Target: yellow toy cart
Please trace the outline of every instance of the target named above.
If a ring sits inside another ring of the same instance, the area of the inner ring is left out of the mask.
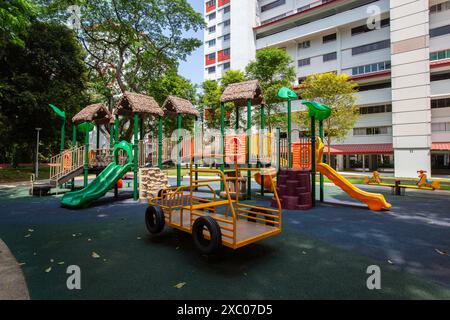
[[[151,234],[161,233],[166,225],[191,234],[195,245],[204,254],[210,254],[214,252],[222,245],[234,249],[242,247],[255,242],[281,233],[282,227],[281,206],[272,177],[270,177],[274,192],[274,196],[278,204],[278,208],[271,208],[252,205],[239,200],[238,178],[241,172],[264,170],[257,168],[239,168],[235,165],[235,177],[227,177],[221,170],[209,169],[193,169],[192,159],[189,173],[190,179],[190,185],[165,189],[161,190],[159,196],[150,200],[145,216],[146,227]],[[225,200],[219,198],[210,183],[217,183],[222,182],[227,196]],[[205,198],[197,196],[197,189],[207,188],[211,192],[212,198]],[[194,176],[196,172],[210,174],[212,178],[195,180]],[[234,184],[236,192],[230,193],[230,184]]]

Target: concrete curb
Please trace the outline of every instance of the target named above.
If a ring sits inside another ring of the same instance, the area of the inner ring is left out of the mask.
[[[4,242],[0,238],[0,300],[29,300],[30,298],[27,286],[21,269],[18,263]]]

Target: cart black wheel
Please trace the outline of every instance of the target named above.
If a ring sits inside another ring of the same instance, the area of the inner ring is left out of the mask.
[[[149,232],[153,234],[157,234],[161,232],[164,228],[165,224],[165,218],[163,210],[159,206],[151,205],[146,209],[145,219],[146,227]]]
[[[222,239],[221,230],[219,225],[216,220],[211,217],[207,216],[203,216],[196,219],[193,225],[192,230],[192,234],[194,243],[198,250],[204,254],[210,254],[218,250],[221,245]],[[204,232],[205,228],[209,232],[210,238],[209,240],[204,237]]]
[[[264,211],[260,211],[257,209],[253,208],[249,211],[255,212],[253,213],[248,213],[248,218],[246,219],[250,222],[256,222],[260,220],[254,219],[260,213],[268,213]],[[276,224],[272,222],[275,221],[274,217],[262,216],[260,217],[265,219],[265,223],[266,225],[274,227],[275,225]]]

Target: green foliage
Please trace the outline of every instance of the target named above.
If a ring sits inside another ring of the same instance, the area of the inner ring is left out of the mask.
[[[0,2],[0,50],[10,43],[23,47],[24,43],[21,34],[29,25],[36,12],[36,7],[30,0],[6,0]]]
[[[276,48],[268,48],[257,51],[255,61],[250,62],[246,68],[247,78],[259,80],[261,86],[266,100],[265,116],[267,129],[270,131],[276,126],[285,126],[286,120],[286,115],[283,109],[283,101],[277,95],[278,90],[283,87],[292,88],[292,84],[295,79],[295,70],[292,64],[292,60],[288,53],[284,50]],[[259,121],[259,108],[254,111],[255,122]]]
[[[356,104],[356,99],[355,95],[357,84],[349,79],[347,74],[339,74],[331,73],[316,74],[309,76],[302,84],[302,90],[301,95],[304,100],[313,100],[329,106],[333,109],[331,115],[324,123],[325,138],[327,146],[331,146],[332,139],[339,141],[343,140],[347,137],[348,131],[352,129],[359,117],[359,110]],[[310,128],[310,120],[306,113],[305,113],[296,118],[303,128]],[[329,153],[328,160],[331,158]]]
[[[87,79],[85,66],[83,62],[83,53],[72,31],[66,27],[58,25],[36,22],[31,25],[27,31],[20,34],[24,42],[24,47],[12,44],[6,46],[5,53],[0,62],[0,87],[0,117],[1,129],[0,144],[0,162],[29,162],[34,158],[32,153],[35,149],[36,127],[42,127],[40,153],[47,155],[58,152],[59,146],[61,120],[47,104],[51,103],[56,105],[66,112],[68,120],[90,101],[84,92]],[[66,130],[69,136],[71,130]]]
[[[175,70],[172,70],[167,73],[158,81],[149,81],[144,89],[145,93],[155,98],[156,101],[162,106],[166,98],[171,95],[186,99],[195,104],[197,96],[196,91],[196,86],[191,82],[185,78],[177,74]],[[175,117],[164,117],[164,131],[167,135],[171,135],[173,131],[177,128]],[[194,117],[187,115],[183,117],[182,128],[189,130],[193,129],[194,121]],[[146,126],[155,137],[157,133],[157,127],[155,119],[149,119]]]
[[[179,60],[185,60],[190,53],[202,44],[198,39],[185,37],[185,31],[192,30],[197,31],[205,25],[201,14],[196,12],[186,0],[117,0],[109,1],[87,0],[80,0],[76,3],[81,9],[81,28],[78,32],[78,37],[87,53],[86,61],[96,82],[100,82],[104,88],[108,88],[107,97],[128,90],[136,92],[142,92],[142,85],[146,83],[143,79],[159,79],[167,72],[176,68]],[[39,0],[44,3],[50,2],[51,8],[47,14],[53,19],[58,19],[61,24],[69,17],[65,12],[68,6],[73,4],[72,1],[57,0],[59,1]]]

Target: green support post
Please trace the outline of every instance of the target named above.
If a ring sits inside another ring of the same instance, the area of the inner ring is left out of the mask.
[[[65,139],[65,130],[66,118],[63,118],[62,123],[61,131],[61,135],[60,152],[62,153],[64,151]]]
[[[248,148],[247,153],[247,164],[250,168],[251,156],[251,100],[247,98],[247,144]],[[251,171],[247,171],[247,199],[251,199]]]
[[[178,187],[181,186],[181,159],[180,155],[181,151],[181,144],[180,146],[181,140],[181,114],[177,114],[177,185]]]
[[[311,157],[312,161],[311,166],[311,190],[312,206],[315,207],[316,203],[316,155],[315,151],[316,147],[315,148],[316,142],[315,133],[316,127],[315,118],[313,115],[311,118]]]
[[[88,183],[88,179],[89,161],[89,128],[86,124],[85,137],[85,152],[84,171],[84,187],[87,187]]]
[[[224,104],[222,101],[220,108],[220,121],[221,139],[221,143],[220,147],[222,158],[222,162],[220,166],[220,168],[222,172],[224,171],[225,151],[225,122],[224,124],[225,110]],[[225,182],[221,181],[220,186],[220,191],[224,191],[224,183]]]
[[[262,104],[260,108],[261,116],[261,121],[260,128],[261,126],[260,140],[262,139],[262,146],[264,150],[264,137],[263,135],[261,138],[261,136],[264,132],[265,126],[265,106]],[[261,174],[261,196],[264,196],[264,176],[265,175]],[[261,155],[261,151],[264,151],[262,150],[260,150],[260,157]],[[261,158],[260,160],[260,166],[261,164]],[[261,166],[264,168],[264,165]]]
[[[115,143],[119,143],[119,116],[117,113],[115,120],[115,122],[114,127],[115,125],[114,132],[114,141]],[[118,184],[116,183],[114,187],[114,197],[117,198],[118,196]]]
[[[138,200],[138,151],[139,153],[138,146],[138,140],[139,120],[139,115],[135,111],[134,116],[134,157],[133,161],[134,167],[133,191],[133,196],[134,200]]]
[[[109,125],[110,129],[110,148],[112,149],[114,145],[114,124],[111,124]]]
[[[291,168],[292,168],[292,139],[291,135],[292,127],[292,107],[291,98],[288,98],[287,107],[287,126],[288,150],[288,167]]]
[[[115,136],[115,143],[118,143],[119,141],[119,115],[116,115],[115,124],[114,134]]]
[[[77,134],[76,125],[74,124],[72,124],[72,165],[74,164],[75,156],[76,142]],[[74,178],[72,178],[71,183],[71,188],[73,191],[75,186],[74,183]]]
[[[163,137],[163,121],[162,116],[159,116],[158,123],[158,166],[161,170],[162,168],[162,149],[163,145],[162,141]]]
[[[324,202],[324,178],[322,173],[320,173],[320,202]],[[321,120],[319,120],[319,136],[322,141],[323,141],[324,135],[323,121]],[[323,160],[322,158],[321,160]]]

